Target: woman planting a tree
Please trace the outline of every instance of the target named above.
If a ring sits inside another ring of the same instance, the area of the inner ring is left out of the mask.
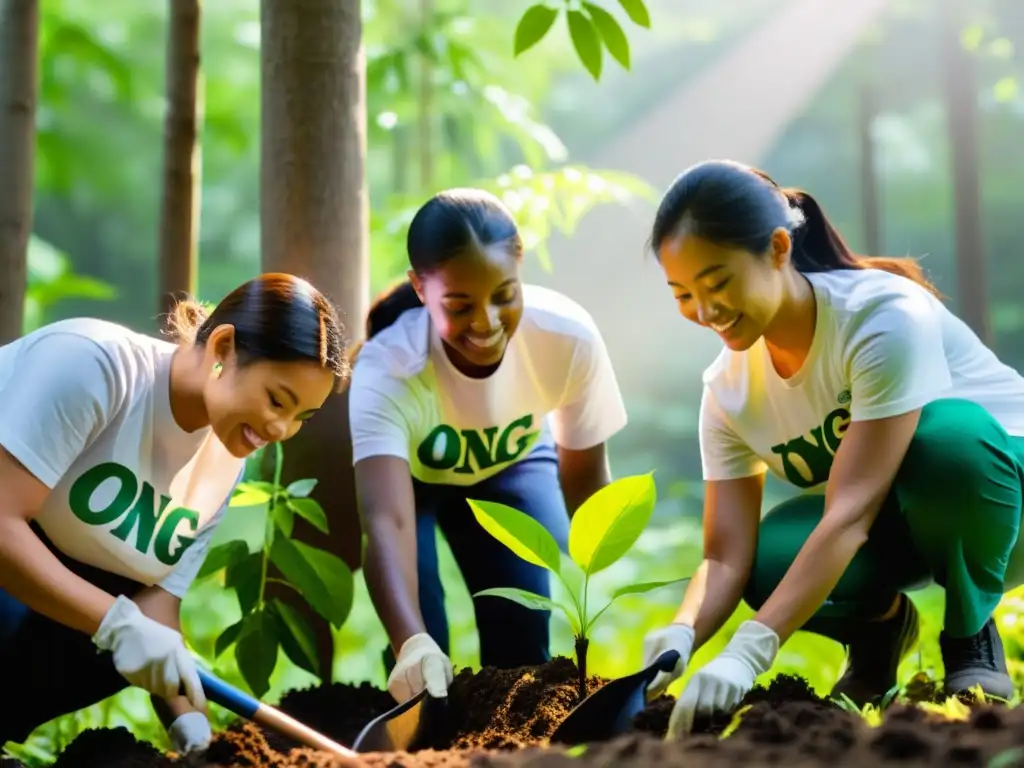
[[[571,511],[611,480],[604,443],[626,424],[626,413],[602,338],[586,311],[563,295],[519,282],[523,245],[512,215],[497,198],[481,190],[461,189],[439,193],[419,210],[408,229],[409,279],[373,306],[367,322],[367,338],[354,365],[349,402],[357,492],[367,543],[364,566],[369,590],[397,658],[388,679],[388,689],[400,703],[426,689],[434,696],[444,696],[452,678],[444,600],[435,547],[435,524],[444,532],[471,593],[494,587],[515,587],[548,596],[548,573],[515,555],[478,525],[465,498],[499,502],[523,511],[551,532],[565,551]],[[482,664],[505,668],[548,661],[548,614],[495,599],[474,600]]]
[[[1024,477],[1024,379],[1004,364],[943,304],[912,259],[866,259],[852,254],[810,194],[780,188],[762,172],[733,162],[709,161],[685,170],[664,195],[653,226],[652,245],[683,317],[718,332],[726,347],[705,373],[700,422],[700,442],[705,483],[704,560],[689,585],[675,621],[644,639],[647,660],[670,647],[679,650],[684,661],[651,688],[656,694],[682,673],[690,655],[720,629],[743,598],[757,613],[738,628],[722,653],[692,676],[673,710],[670,734],[687,733],[696,715],[732,709],[773,663],[780,645],[799,628],[833,638],[847,647],[846,670],[832,691],[862,703],[883,695],[896,683],[897,666],[918,638],[918,614],[905,592],[933,581],[946,589],[945,615],[940,640],[947,689],[951,694],[979,685],[989,696],[1008,697],[1013,693],[1001,642],[991,615],[1003,593],[1024,581],[1018,538]],[[781,504],[759,519],[766,469],[806,493]]]
[[[27,693],[3,718],[0,742],[23,742],[34,728],[60,715],[89,706],[132,684],[148,690],[177,752],[203,748],[210,738],[204,694],[193,662],[180,634],[179,605],[200,567],[241,472],[245,457],[264,444],[287,439],[320,407],[346,370],[337,317],[327,300],[306,282],[286,274],[267,274],[242,285],[222,300],[209,316],[193,301],[179,304],[170,322],[178,343],[152,338],[97,319],[72,319],[52,324],[0,348],[0,649],[9,690]]]

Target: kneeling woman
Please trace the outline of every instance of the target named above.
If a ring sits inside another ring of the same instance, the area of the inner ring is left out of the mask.
[[[706,162],[683,172],[664,197],[653,228],[652,244],[683,316],[718,333],[726,347],[705,373],[699,434],[705,483],[705,558],[688,589],[674,624],[647,637],[647,654],[675,646],[685,659],[720,628],[744,597],[757,614],[741,625],[721,654],[694,674],[676,705],[672,733],[687,731],[695,713],[732,708],[774,661],[780,645],[798,628],[820,633],[846,645],[847,668],[833,690],[861,703],[882,695],[896,683],[897,666],[918,638],[918,614],[905,592],[933,581],[945,588],[946,606],[940,641],[947,690],[953,694],[978,685],[989,695],[1006,698],[1014,692],[992,613],[1004,592],[1024,582],[1024,548],[1018,546],[1024,475],[1024,379],[1003,363],[940,300],[913,260],[854,257],[809,194],[780,188],[764,174],[733,162]],[[759,517],[766,468],[804,493]]]
[[[397,657],[387,687],[400,702],[427,688],[433,696],[444,695],[452,678],[444,600],[435,547],[435,526],[444,533],[471,593],[491,587],[516,587],[548,595],[548,572],[517,557],[477,524],[466,498],[504,503],[530,515],[567,546],[569,512],[610,481],[604,443],[627,423],[625,410],[602,338],[587,312],[562,294],[520,282],[521,240],[512,216],[496,197],[482,191],[466,189],[440,193],[419,209],[408,230],[409,280],[370,310],[366,341],[354,364],[349,402],[357,492],[367,538],[365,569],[369,591]],[[548,615],[494,598],[474,599],[482,665],[505,667],[542,663],[548,659]]]
[[[23,742],[35,728],[53,718],[92,705],[132,684],[148,690],[177,752],[203,748],[211,737],[202,685],[180,632],[179,605],[204,560],[212,536],[242,471],[245,457],[261,445],[289,438],[324,402],[346,369],[336,312],[306,281],[284,274],[262,276],[233,290],[208,316],[193,302],[180,303],[171,322],[179,343],[152,338],[103,320],[75,319],[56,322],[0,348],[0,651],[7,689],[24,693],[2,719],[0,742]]]

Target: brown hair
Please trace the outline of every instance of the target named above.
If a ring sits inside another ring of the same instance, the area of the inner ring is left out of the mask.
[[[789,230],[793,239],[792,260],[797,271],[805,273],[875,268],[910,279],[941,299],[941,294],[927,278],[916,259],[908,257],[869,257],[854,253],[828,219],[818,202],[807,192],[794,188],[782,188],[765,172],[733,161],[711,160],[691,167],[678,176],[663,197],[655,218],[649,243],[656,254],[664,240],[682,228],[716,244],[742,248],[753,253],[762,253],[767,250],[773,232],[780,226]]]
[[[335,375],[341,384],[347,380],[350,371],[342,327],[336,310],[330,301],[307,281],[288,273],[265,273],[237,287],[212,308],[190,297],[178,302],[168,318],[166,333],[179,343],[203,346],[214,329],[221,325],[233,325],[235,334],[234,343],[240,366],[258,360],[315,362]]]

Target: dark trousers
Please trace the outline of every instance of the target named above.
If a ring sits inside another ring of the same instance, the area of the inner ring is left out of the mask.
[[[523,560],[481,528],[465,500],[469,498],[501,503],[526,513],[549,530],[564,552],[567,548],[569,519],[559,481],[556,448],[542,444],[526,458],[490,478],[471,486],[428,485],[414,480],[417,517],[419,601],[428,633],[446,653],[450,651],[449,629],[438,562],[435,533],[438,527],[444,534],[470,593],[494,587],[515,587],[550,597],[550,575],[546,570]],[[549,612],[528,609],[501,597],[473,598],[482,666],[505,668],[543,663],[549,660]],[[395,662],[391,648],[385,651],[385,666],[389,672]]]
[[[5,687],[20,698],[0,717],[0,745],[9,741],[23,743],[36,728],[55,718],[90,706],[118,693],[130,684],[113,667],[110,652],[100,653],[88,636],[37,613],[0,588],[0,665],[4,670]],[[64,564],[79,576],[111,594],[131,597],[143,588],[142,584],[118,575],[96,569],[71,559],[56,550],[37,526],[33,525],[34,531]]]

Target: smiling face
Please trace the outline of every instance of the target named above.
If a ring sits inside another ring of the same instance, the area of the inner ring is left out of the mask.
[[[783,227],[773,233],[768,249],[761,255],[742,249],[720,246],[688,233],[665,239],[658,253],[659,260],[680,312],[686,319],[714,330],[729,348],[738,351],[748,349],[764,334],[783,301],[785,290],[784,268],[788,265],[791,243],[790,236]]]
[[[335,386],[334,374],[313,361],[287,361],[256,360],[239,367],[233,352],[224,355],[223,350],[231,348],[226,338],[211,338],[212,346],[223,351],[216,357],[223,360],[220,374],[211,376],[204,387],[203,398],[213,431],[228,450],[236,457],[243,458],[264,445],[285,440],[295,435],[305,421],[321,407]]]
[[[479,249],[471,247],[457,257],[447,260],[426,274],[419,276],[411,272],[410,278],[421,300],[428,310],[453,364],[469,376],[485,374],[501,361],[508,343],[516,331],[522,315],[523,303],[519,260],[507,243],[496,243]]]

